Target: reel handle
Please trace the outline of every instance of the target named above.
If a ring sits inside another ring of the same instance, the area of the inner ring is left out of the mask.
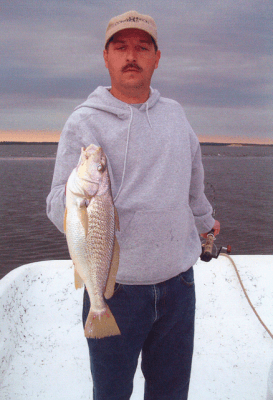
[[[213,249],[215,237],[214,234],[214,229],[211,229],[207,234],[206,242],[202,245],[202,252],[200,256],[201,260],[205,262],[208,262],[213,258],[217,259],[222,249],[225,250],[226,250],[227,254],[230,254],[231,252],[231,245],[227,245],[227,247],[220,247],[220,248],[216,255],[213,254]]]

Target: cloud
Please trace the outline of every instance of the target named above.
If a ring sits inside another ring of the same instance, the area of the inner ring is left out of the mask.
[[[59,129],[66,114],[64,107],[82,100],[98,85],[106,85],[110,83],[107,71],[104,66],[102,55],[105,30],[108,20],[114,15],[133,9],[152,15],[158,24],[159,42],[162,53],[160,65],[153,78],[153,86],[157,87],[164,96],[174,98],[182,103],[192,116],[200,113],[199,121],[206,121],[206,115],[215,115],[222,120],[221,129],[229,131],[241,130],[253,134],[249,129],[254,115],[258,125],[263,126],[260,132],[272,132],[272,121],[263,114],[272,107],[273,80],[272,65],[272,33],[270,29],[270,17],[273,7],[268,1],[252,0],[231,0],[222,3],[217,0],[183,2],[176,0],[162,1],[123,0],[118,2],[82,0],[49,0],[45,3],[34,0],[14,0],[1,6],[2,22],[0,28],[1,65],[0,70],[2,106],[1,129],[14,129],[14,125],[34,129],[37,122],[36,114],[41,122],[51,129]],[[213,120],[211,131],[216,132],[219,127],[217,121]],[[228,110],[228,124],[223,110]],[[238,124],[243,114],[244,125]],[[57,113],[58,103],[63,112]],[[33,117],[24,117],[24,113]]]
[[[228,137],[233,141],[240,141],[240,136],[243,141],[247,138],[254,138],[260,141],[264,140],[273,144],[272,131],[267,128],[273,125],[272,111],[272,107],[264,108],[255,108],[251,107],[237,108],[221,107],[223,108],[190,106],[191,107],[185,107],[187,116],[196,134],[201,138],[206,136],[223,138]]]

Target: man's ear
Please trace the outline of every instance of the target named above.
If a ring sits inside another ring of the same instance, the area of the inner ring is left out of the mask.
[[[156,57],[155,69],[157,69],[159,64],[159,62],[161,55],[161,51],[159,50],[157,50]]]
[[[106,68],[108,69],[108,52],[105,48],[103,51],[103,56],[105,63]]]

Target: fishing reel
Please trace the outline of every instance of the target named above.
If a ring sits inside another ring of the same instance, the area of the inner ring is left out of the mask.
[[[210,229],[212,230],[208,232],[207,237],[205,243],[202,244],[202,252],[200,256],[201,260],[205,262],[208,262],[213,258],[217,259],[222,250],[225,250],[227,254],[231,254],[231,246],[227,244],[227,247],[222,247],[218,250],[216,246],[214,244],[215,238],[214,233],[214,229]]]

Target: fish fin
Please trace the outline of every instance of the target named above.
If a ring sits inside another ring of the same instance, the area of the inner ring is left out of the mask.
[[[106,311],[103,315],[98,315],[90,310],[86,321],[84,333],[85,333],[85,337],[90,338],[102,338],[106,337],[119,335],[121,334],[115,319],[108,306],[106,304]]]
[[[88,231],[88,216],[86,207],[81,207],[79,208],[78,209],[78,215],[85,232],[85,237],[87,237]]]
[[[118,231],[120,231],[119,217],[118,214],[116,207],[114,207],[114,211],[115,225],[115,229]]]
[[[107,300],[113,296],[115,283],[116,281],[116,277],[118,269],[119,264],[119,260],[120,246],[115,236],[114,241],[113,255],[112,257],[110,269],[107,282],[105,291],[104,296]]]
[[[78,289],[83,287],[84,283],[80,276],[76,270],[75,268],[74,271],[74,278],[75,288]]]
[[[66,226],[67,212],[67,208],[65,208],[64,219],[63,225],[64,229],[64,233],[66,233]]]

